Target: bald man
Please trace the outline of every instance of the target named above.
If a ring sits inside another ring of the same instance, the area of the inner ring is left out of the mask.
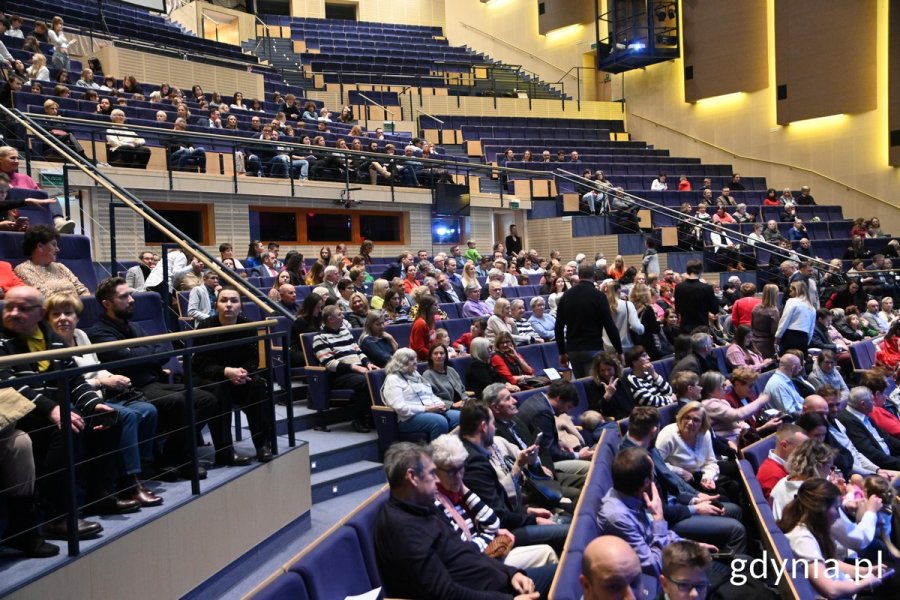
[[[792,415],[796,418],[801,413],[804,400],[798,393],[794,384],[792,378],[798,374],[802,368],[802,362],[798,357],[792,354],[785,354],[780,358],[778,368],[773,374],[767,383],[764,392],[770,396],[769,406],[787,414]]]
[[[585,549],[582,560],[582,573],[579,578],[583,591],[583,600],[631,600],[643,598],[642,570],[639,558],[632,548],[619,537],[607,535],[596,538]]]

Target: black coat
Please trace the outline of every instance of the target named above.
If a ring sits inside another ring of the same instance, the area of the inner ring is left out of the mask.
[[[534,516],[527,514],[523,506],[516,506],[511,500],[496,473],[493,466],[482,450],[467,440],[463,439],[463,444],[469,454],[465,462],[464,484],[481,498],[497,515],[500,521],[500,527],[510,529],[537,524]]]
[[[886,454],[875,439],[860,421],[845,408],[837,417],[846,428],[846,432],[850,440],[857,449],[870,460],[881,468],[892,470],[900,470],[900,442],[891,436],[886,434],[876,428],[891,452]]]

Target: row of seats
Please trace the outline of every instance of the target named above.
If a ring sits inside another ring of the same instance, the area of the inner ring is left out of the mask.
[[[596,129],[605,129],[617,132],[624,132],[622,119],[610,120],[562,118],[526,117],[470,116],[452,115],[440,115],[433,117],[423,115],[420,119],[420,126],[424,129],[454,129],[459,130],[467,126],[523,127],[528,129],[539,128],[572,128],[589,130]]]
[[[138,39],[148,44],[175,47],[179,50],[249,63],[259,63],[256,57],[243,54],[238,46],[197,37],[185,31],[164,17],[132,6],[103,4],[102,13],[111,34],[128,38]],[[32,19],[40,19],[49,23],[54,16],[62,16],[69,28],[79,28],[96,32],[100,23],[100,3],[95,0],[64,0],[60,1],[44,0],[10,0],[6,6],[7,12]]]

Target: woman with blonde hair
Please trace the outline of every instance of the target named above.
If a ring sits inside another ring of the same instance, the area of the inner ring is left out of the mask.
[[[643,346],[652,361],[656,361],[672,354],[672,349],[667,340],[662,334],[661,326],[653,307],[651,288],[644,284],[637,284],[631,289],[630,298],[634,305],[639,319],[644,329],[643,333],[636,338],[635,344]]]
[[[374,309],[379,309],[383,308],[385,294],[390,286],[389,280],[378,278],[373,283],[372,295],[370,303],[370,307]]]
[[[324,279],[324,270],[325,266],[320,262],[316,260],[312,265],[305,279],[306,285],[318,285],[322,283]]]
[[[713,449],[709,417],[699,401],[692,401],[685,404],[678,412],[674,423],[666,426],[659,432],[656,442],[656,448],[671,470],[701,491],[707,492],[715,490],[719,474],[719,467]]]
[[[47,61],[46,57],[40,53],[35,53],[32,58],[31,67],[26,72],[27,77],[32,81],[49,81],[50,77],[49,69],[46,67]]]
[[[772,507],[772,513],[776,520],[781,519],[783,510],[795,497],[802,483],[807,480],[817,478],[827,479],[831,476],[836,450],[821,441],[810,438],[805,441],[795,448],[788,459],[786,464],[787,476],[777,482],[770,495],[770,503]]]
[[[464,290],[467,285],[472,284],[480,288],[481,288],[481,284],[478,282],[476,274],[476,266],[471,262],[467,262],[463,267],[462,274],[460,275]]]
[[[780,315],[777,304],[779,289],[777,285],[768,284],[763,287],[761,302],[751,311],[751,326],[754,342],[757,350],[764,359],[773,358],[775,354],[775,335],[778,329]]]
[[[806,355],[816,323],[816,310],[809,298],[807,285],[801,281],[795,281],[790,284],[789,293],[790,297],[785,304],[775,335],[775,341],[782,355],[786,350],[794,349],[799,350]]]
[[[485,333],[486,337],[492,342],[496,340],[499,333],[503,332],[509,334],[513,339],[515,343],[521,343],[518,334],[518,330],[514,321],[511,315],[511,304],[509,300],[502,298],[497,299],[494,305],[494,314],[488,319],[487,326]]]
[[[639,318],[634,304],[630,301],[620,298],[619,293],[621,286],[616,282],[610,282],[607,286],[605,292],[615,324],[618,330],[623,352],[634,346],[636,342],[631,338],[631,331],[642,336],[645,330],[644,326]],[[604,330],[603,337],[605,351],[612,351],[613,347]]]

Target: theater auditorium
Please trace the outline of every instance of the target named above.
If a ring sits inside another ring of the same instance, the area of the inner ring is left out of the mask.
[[[741,599],[890,598],[900,594],[900,371],[900,10],[890,1],[685,0],[5,0],[0,15],[0,598],[375,599]]]

